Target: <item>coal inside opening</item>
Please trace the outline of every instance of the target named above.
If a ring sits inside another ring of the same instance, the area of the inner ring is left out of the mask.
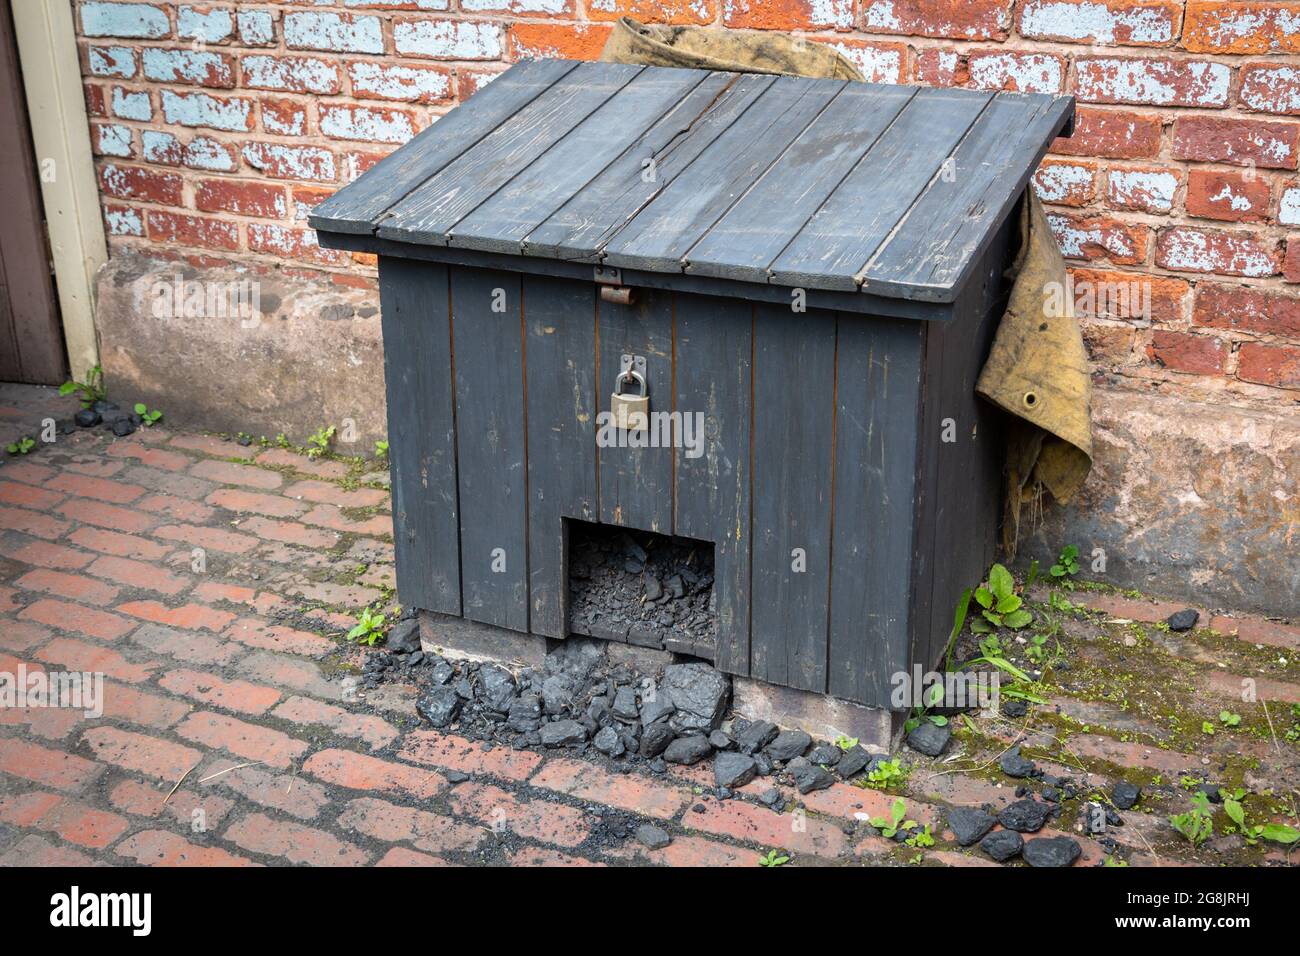
[[[571,633],[666,650],[713,660],[716,655],[717,614],[714,587],[714,546],[711,542],[567,519],[569,593],[568,628]]]

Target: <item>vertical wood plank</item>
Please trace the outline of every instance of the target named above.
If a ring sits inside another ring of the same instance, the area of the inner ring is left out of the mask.
[[[840,314],[838,328],[834,503],[828,690],[833,695],[880,707],[888,707],[891,675],[908,667],[910,633],[908,571],[911,562],[916,466],[916,432],[924,325],[913,321]]]
[[[526,275],[523,280],[527,371],[529,574],[532,632],[555,638],[567,637],[567,544],[563,518],[570,517],[596,521],[595,370],[595,286],[589,282]]]
[[[461,569],[464,617],[521,631],[528,630],[524,371],[520,276],[516,273],[457,267],[450,276],[456,375],[457,447],[459,465]]]
[[[795,318],[785,306],[756,306],[754,334],[754,379],[751,676],[805,690],[825,692],[826,680],[836,325],[835,313],[812,312]],[[801,548],[806,567],[794,571],[792,550]]]
[[[597,384],[598,410],[608,411],[622,353],[646,357],[651,411],[672,411],[672,292],[637,289],[633,304],[628,306],[598,300],[599,367]],[[673,451],[671,447],[631,447],[598,447],[600,520],[605,523],[666,534],[672,533],[672,485]],[[613,433],[624,439],[627,433]]]
[[[385,257],[378,262],[390,446],[390,459],[398,596],[404,605],[451,614],[461,614],[459,520],[447,266]]]
[[[680,294],[675,299],[674,375],[675,379],[675,408],[683,417],[699,415],[694,433],[698,451],[685,446],[676,449],[674,526],[677,534],[714,542],[714,589],[717,612],[716,666],[730,674],[749,674],[750,636],[750,469],[752,398],[753,306],[748,303]]]

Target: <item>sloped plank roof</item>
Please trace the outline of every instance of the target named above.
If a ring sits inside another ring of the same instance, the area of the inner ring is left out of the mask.
[[[1073,97],[927,88],[556,60],[521,62],[314,210],[309,223],[322,232],[373,235],[386,240],[814,289],[852,291],[931,302],[953,302],[987,242],[1009,213],[1050,143],[1073,120]]]

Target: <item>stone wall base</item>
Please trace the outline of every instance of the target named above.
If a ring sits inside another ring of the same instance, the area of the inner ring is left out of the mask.
[[[377,292],[310,278],[301,273],[259,272],[228,267],[203,267],[127,254],[113,256],[97,276],[96,326],[109,396],[121,402],[141,401],[164,412],[166,424],[211,431],[273,438],[282,433],[297,445],[323,426],[336,426],[334,450],[343,455],[373,456],[374,441],[387,435],[382,337]],[[256,301],[257,312],[244,305]]]

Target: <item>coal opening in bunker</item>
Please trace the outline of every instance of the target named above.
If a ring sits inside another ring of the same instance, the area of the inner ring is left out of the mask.
[[[714,546],[711,542],[567,519],[569,602],[569,633],[651,647],[713,660],[715,656],[717,621],[714,581]]]

